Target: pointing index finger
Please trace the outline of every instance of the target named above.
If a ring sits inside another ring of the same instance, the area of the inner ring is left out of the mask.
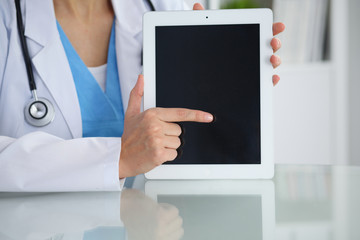
[[[213,115],[204,111],[187,109],[183,108],[156,108],[157,114],[160,120],[167,122],[196,122],[209,123],[213,121]]]

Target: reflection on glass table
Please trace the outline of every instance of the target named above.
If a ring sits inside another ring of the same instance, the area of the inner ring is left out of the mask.
[[[69,193],[47,194],[0,194],[0,240],[11,239],[18,240],[23,239],[46,240],[53,239],[51,240],[69,239],[73,240],[90,239],[102,239],[93,237],[97,236],[101,236],[111,240],[114,239],[120,240],[125,239],[125,232],[120,219],[120,193],[115,193],[104,192],[102,193]]]
[[[275,178],[273,180],[275,184],[276,206],[276,239],[283,240],[291,239],[344,240],[356,240],[360,239],[360,190],[359,186],[360,182],[360,167],[356,166],[277,166]]]
[[[21,240],[25,239],[38,240],[96,240],[100,239],[113,240],[154,240],[203,239],[292,240],[360,240],[360,167],[330,166],[276,166],[274,179],[270,181],[147,181],[141,176],[135,179],[133,184],[127,184],[133,188],[117,192],[38,194],[34,193],[20,194],[0,193],[0,240]]]
[[[332,216],[332,208],[334,189],[333,190],[334,179],[331,178],[332,172],[330,167],[315,167],[303,166],[302,168],[294,167],[289,167],[286,169],[278,169],[277,174],[274,180],[276,184],[276,208],[277,230],[277,238],[282,239],[310,239],[315,238],[319,240],[331,239],[333,229]]]
[[[121,217],[128,234],[128,239],[135,240],[141,240],[145,239],[154,240],[178,240],[182,238],[184,231],[182,225],[183,221],[179,214],[178,208],[170,204],[162,203],[159,204],[139,190],[133,189],[127,189],[123,191],[121,199]]]
[[[164,203],[174,205],[179,211],[179,215],[183,218],[184,240],[191,239],[246,239],[263,240],[274,239],[275,223],[274,210],[274,189],[272,181],[251,181],[236,180],[232,181],[147,181],[145,189],[146,194],[159,203]]]

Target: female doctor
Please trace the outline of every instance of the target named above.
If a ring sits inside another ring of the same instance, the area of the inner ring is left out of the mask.
[[[180,142],[181,128],[175,122],[187,121],[212,122],[212,115],[198,110],[180,109],[151,109],[140,113],[144,81],[143,77],[138,75],[142,70],[141,62],[142,42],[142,16],[144,12],[152,10],[178,10],[186,8],[182,0],[94,0],[20,0],[16,9],[14,0],[2,0],[0,7],[0,191],[90,191],[121,190],[124,178],[146,172],[163,163],[175,159]],[[273,25],[274,35],[284,31],[284,24],[278,23]],[[28,69],[24,62],[24,41],[28,49],[29,58]],[[274,52],[280,48],[280,41],[275,38],[271,41]],[[275,68],[280,64],[280,59],[273,55],[270,60]],[[194,4],[194,11],[203,9],[200,4]],[[276,75],[272,78],[274,85],[280,80]],[[19,22],[23,23],[23,34]]]

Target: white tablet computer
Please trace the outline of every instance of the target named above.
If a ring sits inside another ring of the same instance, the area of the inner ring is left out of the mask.
[[[150,179],[245,179],[272,178],[274,173],[273,156],[272,90],[272,67],[270,60],[272,49],[270,45],[273,19],[271,9],[248,9],[246,10],[230,10],[159,12],[152,12],[144,14],[144,75],[145,79],[144,102],[144,110],[155,107],[174,108],[178,107],[202,110],[213,114],[216,118],[215,123],[181,123],[185,130],[184,137],[185,143],[182,149],[183,154],[173,161],[164,164],[147,173],[146,177]]]
[[[178,210],[179,214],[183,221],[182,227],[184,231],[184,239],[247,239],[270,240],[275,239],[275,207],[274,186],[272,181],[248,180],[221,180],[215,181],[211,180],[183,181],[148,181],[145,186],[145,194],[160,204],[170,204]]]

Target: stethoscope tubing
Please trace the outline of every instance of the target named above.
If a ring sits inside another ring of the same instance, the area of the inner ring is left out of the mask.
[[[24,28],[21,10],[20,1],[21,0],[15,0],[16,11],[17,23],[17,27],[20,39],[20,42],[27,73],[30,90],[31,91],[36,90],[36,84],[34,78],[33,70],[31,64],[28,48],[25,37],[24,32]]]
[[[156,11],[156,10],[151,0],[147,0],[147,2],[149,6],[151,11]]]

